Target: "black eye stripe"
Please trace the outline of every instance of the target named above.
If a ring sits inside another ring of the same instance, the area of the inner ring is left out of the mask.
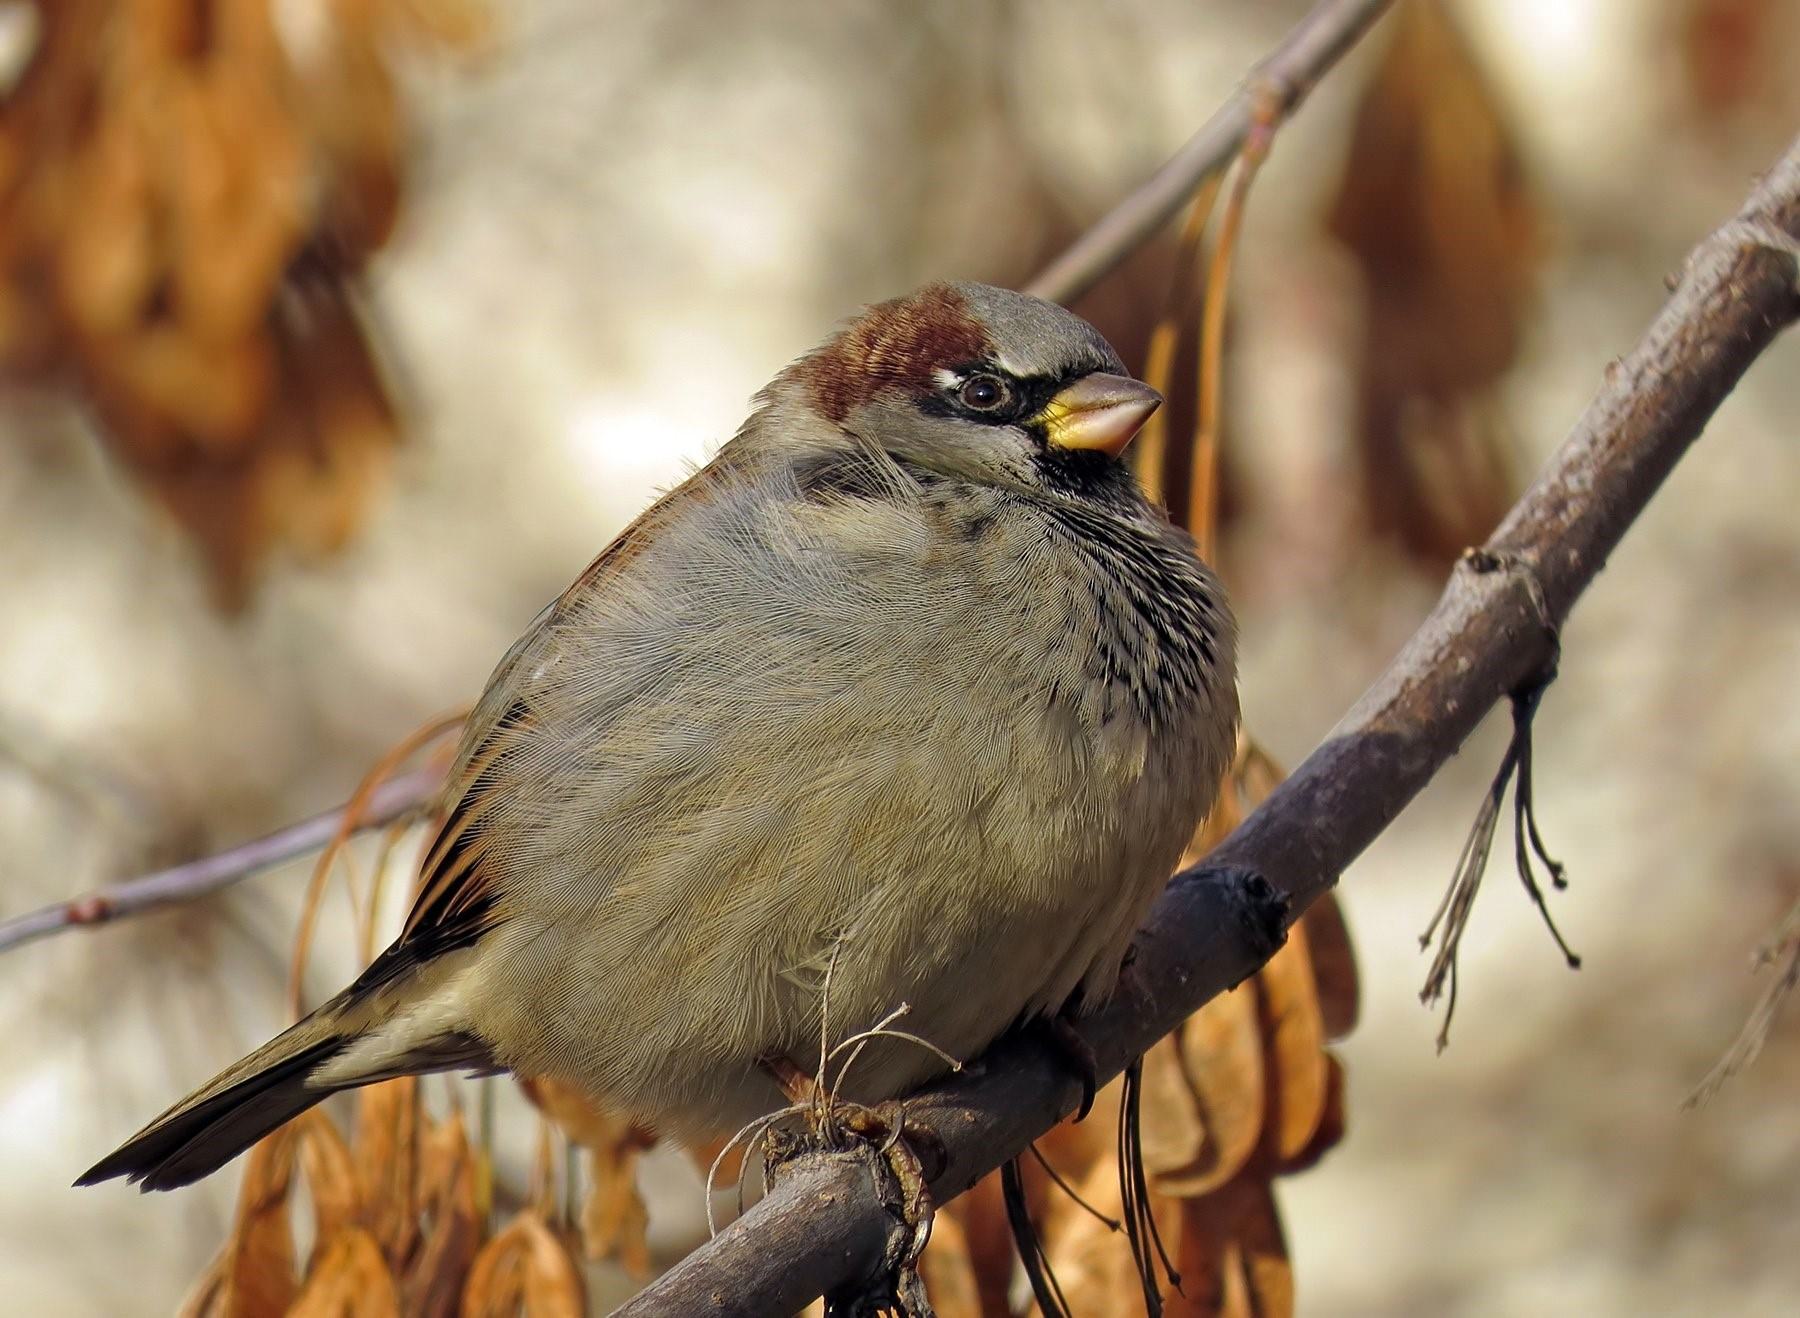
[[[956,415],[985,424],[1015,425],[1041,411],[1050,398],[1072,380],[1089,373],[1086,368],[1054,377],[1043,376],[1015,377],[988,360],[963,364],[953,370],[954,382],[941,394],[934,398],[928,410]],[[962,392],[979,377],[991,377],[1007,386],[1011,393],[1010,402],[1000,407],[978,408],[968,406],[962,399]]]

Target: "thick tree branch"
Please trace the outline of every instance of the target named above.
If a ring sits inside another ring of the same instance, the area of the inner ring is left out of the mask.
[[[1187,144],[1147,181],[1100,220],[1032,282],[1027,291],[1063,302],[1082,294],[1157,231],[1208,173],[1227,164],[1243,143],[1259,111],[1281,117],[1297,107],[1317,80],[1362,36],[1393,0],[1321,0]],[[0,921],[0,952],[51,934],[198,898],[252,876],[261,870],[318,849],[334,835],[344,812],[340,807],[230,850],[103,887],[87,894]],[[366,812],[358,828],[379,827],[432,799],[442,777],[422,772],[388,784],[377,797],[381,808]]]
[[[1261,114],[1284,118],[1297,108],[1318,81],[1369,29],[1394,0],[1320,0],[1213,115],[1156,173],[1088,229],[1023,290],[1052,301],[1069,302],[1089,290],[1173,217],[1205,177],[1231,163]]]
[[[1605,370],[1605,382],[1568,437],[1480,554],[1458,566],[1437,606],[1387,670],[1318,749],[1201,865],[1176,877],[1140,937],[1130,976],[1115,1001],[1081,1026],[1105,1075],[1112,1075],[1210,998],[1251,974],[1277,947],[1283,922],[1291,923],[1403,809],[1498,700],[1532,678],[1552,654],[1552,633],[1709,417],[1761,351],[1800,314],[1800,146],[1797,139],[1733,220],[1694,249],[1673,295],[1631,353]],[[797,1160],[761,1202],[621,1310],[621,1315],[777,1314],[864,1277],[894,1253],[898,1225],[878,1201],[867,1171],[837,1154]],[[946,1170],[932,1182],[939,1200],[958,1194],[1074,1109],[1079,1088],[1041,1047],[1013,1038],[984,1057],[981,1072],[933,1089],[908,1103],[908,1124],[928,1128],[949,1155]]]

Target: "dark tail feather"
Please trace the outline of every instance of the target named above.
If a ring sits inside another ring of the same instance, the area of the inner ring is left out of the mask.
[[[350,1039],[334,1034],[308,1042],[290,1037],[314,1023],[308,1020],[254,1053],[197,1094],[158,1118],[112,1154],[84,1173],[74,1184],[84,1186],[123,1176],[148,1191],[181,1188],[213,1172],[281,1125],[327,1097],[338,1086],[308,1085],[307,1075],[346,1046]]]

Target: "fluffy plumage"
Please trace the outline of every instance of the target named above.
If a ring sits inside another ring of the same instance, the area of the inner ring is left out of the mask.
[[[1130,937],[1203,814],[1231,753],[1237,714],[1233,623],[1216,580],[1113,454],[1155,402],[1090,326],[1053,305],[976,284],[938,285],[876,307],[778,377],[719,456],[627,528],[503,659],[464,734],[419,899],[402,935],[348,991],[153,1123],[83,1180],[127,1175],[153,1189],[188,1183],[327,1092],[404,1072],[475,1065],[559,1076],[676,1135],[732,1127],[783,1102],[764,1064],[783,1057],[811,1070],[828,966],[832,1036],[847,1037],[907,1002],[906,1028],[969,1058],[1020,1019],[1106,998]],[[930,1052],[883,1040],[859,1061],[846,1092],[869,1102],[901,1094],[943,1068]],[[1094,395],[1097,380],[1128,403],[1091,406],[1084,430],[1051,401]]]

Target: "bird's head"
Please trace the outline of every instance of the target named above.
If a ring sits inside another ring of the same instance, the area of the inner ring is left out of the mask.
[[[920,467],[989,484],[1073,494],[1104,492],[1130,479],[1118,455],[1162,400],[1155,390],[1128,375],[1112,346],[1088,323],[1055,304],[1012,291],[975,283],[933,283],[901,298],[873,305],[788,373],[799,400],[840,432]]]

